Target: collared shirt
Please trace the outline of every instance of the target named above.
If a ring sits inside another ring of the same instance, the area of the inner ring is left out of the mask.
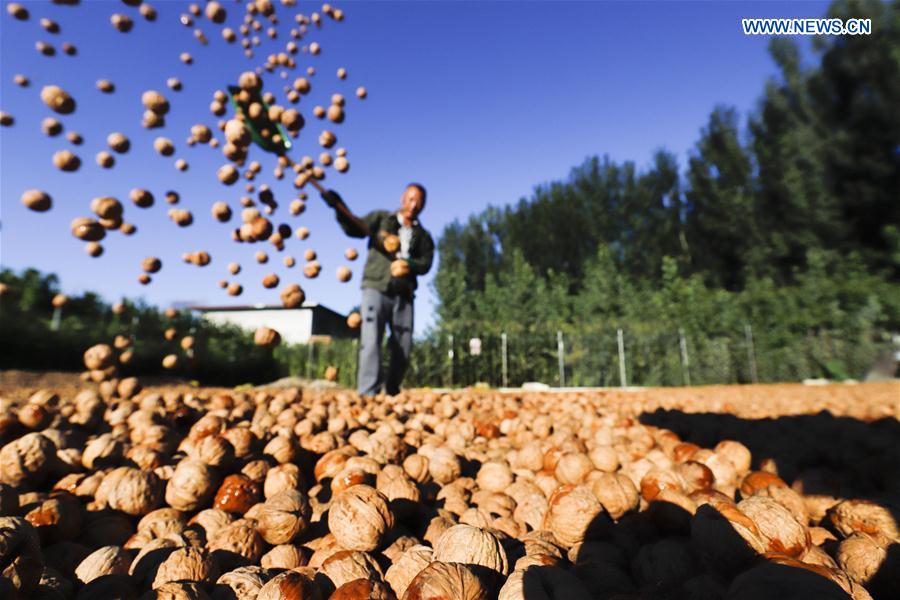
[[[400,228],[398,232],[398,236],[400,240],[400,249],[398,252],[397,257],[405,260],[410,258],[409,249],[413,233],[413,226],[417,225],[417,220],[413,220],[410,226],[405,225],[402,214],[398,211],[397,217]]]

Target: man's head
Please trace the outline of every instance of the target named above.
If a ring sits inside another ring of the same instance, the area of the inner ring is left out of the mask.
[[[401,198],[401,208],[400,212],[405,220],[412,221],[420,214],[425,205],[427,193],[425,189],[421,184],[415,183],[409,183],[406,187]]]

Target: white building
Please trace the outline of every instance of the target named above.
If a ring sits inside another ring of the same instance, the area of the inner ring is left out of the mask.
[[[311,341],[323,340],[327,338],[347,338],[356,337],[357,333],[346,325],[346,317],[318,303],[305,303],[301,307],[290,309],[276,305],[270,306],[261,304],[249,306],[193,306],[189,309],[200,313],[204,319],[216,324],[231,324],[252,332],[264,326],[278,331],[283,341],[289,344],[305,344]]]

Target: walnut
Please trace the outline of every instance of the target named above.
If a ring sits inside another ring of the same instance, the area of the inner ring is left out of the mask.
[[[710,453],[701,457],[701,451],[694,455],[694,459],[706,465],[712,472],[714,476],[714,489],[722,492],[729,496],[733,496],[735,486],[738,476],[737,470],[731,460],[725,456],[715,453]]]
[[[155,578],[161,564],[178,548],[183,546],[183,541],[177,534],[169,536],[150,539],[141,548],[129,566],[129,574],[142,585],[148,586]]]
[[[810,537],[805,525],[798,523],[788,510],[770,498],[759,496],[753,496],[738,503],[737,508],[754,521],[769,551],[783,554],[794,557],[800,556],[805,553],[810,544]]]
[[[404,470],[408,477],[417,483],[426,483],[430,480],[429,465],[429,459],[421,454],[411,454],[405,458],[402,465]]]
[[[554,471],[555,476],[561,483],[566,484],[576,485],[584,482],[586,478],[593,468],[593,464],[590,458],[586,455],[582,453],[570,453],[563,454],[560,458]]]
[[[461,472],[461,466],[458,458],[454,452],[449,447],[440,447],[429,458],[429,472],[434,480],[440,484],[446,484],[458,478]]]
[[[245,464],[241,469],[241,474],[245,476],[255,483],[263,483],[269,470],[271,470],[269,462],[262,460],[251,460]]]
[[[31,594],[39,584],[44,564],[37,532],[28,521],[19,517],[5,517],[0,517],[0,569],[0,581],[7,580],[14,589],[12,596],[18,593],[24,596]]]
[[[234,450],[235,458],[243,458],[252,453],[256,442],[256,438],[248,428],[240,427],[236,427],[225,430],[221,435],[230,442]]]
[[[84,507],[73,494],[63,491],[51,492],[50,497],[29,508],[24,518],[31,523],[38,533],[40,540],[44,544],[73,539],[81,532],[84,514]]]
[[[180,511],[167,507],[152,511],[143,517],[138,523],[138,534],[144,534],[151,539],[157,539],[162,537],[175,535],[184,534],[187,527],[186,516]]]
[[[142,93],[141,101],[144,107],[149,110],[158,115],[165,115],[169,110],[169,104],[165,97],[159,92],[153,90],[149,90]]]
[[[234,519],[229,513],[216,508],[202,510],[188,521],[188,525],[197,528],[202,529],[208,539],[220,529],[232,523]]]
[[[532,493],[520,498],[516,506],[513,516],[516,521],[526,524],[533,529],[541,529],[549,505],[547,499],[541,492],[537,493]]]
[[[476,481],[481,488],[486,490],[499,492],[504,490],[513,483],[513,478],[512,473],[508,466],[504,463],[498,462],[487,462],[481,466],[476,477]]]
[[[216,600],[255,600],[266,581],[265,571],[259,567],[254,566],[239,568],[224,574],[217,580],[211,596]]]
[[[603,507],[612,518],[617,520],[630,511],[637,509],[640,499],[634,483],[626,476],[619,473],[603,473],[594,478],[590,483],[590,489],[600,502]]]
[[[263,493],[265,498],[269,498],[283,491],[290,490],[302,489],[306,487],[299,467],[293,464],[288,463],[279,465],[268,470],[265,476],[265,481],[263,485]]]
[[[322,564],[320,571],[328,577],[336,588],[350,581],[360,578],[382,580],[382,572],[376,561],[368,554],[364,552],[346,550],[342,550],[332,554]]]
[[[794,517],[800,524],[805,525],[809,524],[810,518],[809,513],[804,498],[792,489],[787,487],[775,485],[762,488],[757,490],[754,495],[770,498],[789,510]]]
[[[550,470],[542,470],[536,474],[533,480],[534,484],[541,489],[542,493],[549,499],[557,489],[561,487],[561,485]]]
[[[305,299],[305,294],[301,287],[297,284],[289,284],[281,291],[280,296],[282,303],[285,308],[296,308],[302,305]]]
[[[701,490],[710,490],[714,482],[714,476],[710,468],[701,463],[694,461],[686,461],[676,465],[675,472],[680,479],[681,484],[685,492],[690,493]]]
[[[172,476],[168,482],[165,493],[165,500],[171,507],[185,511],[193,511],[206,507],[212,498],[216,488],[217,476],[213,469],[200,461],[185,459],[178,463]]]
[[[774,474],[763,471],[755,471],[747,474],[742,480],[739,488],[743,497],[748,497],[754,494],[757,490],[772,486],[789,487],[781,478]]]
[[[836,553],[837,563],[849,576],[854,581],[865,586],[876,594],[876,598],[882,597],[880,593],[884,587],[883,598],[891,595],[886,592],[890,589],[899,590],[900,578],[895,569],[891,569],[888,557],[888,548],[891,542],[886,538],[876,534],[855,533],[840,543]]]
[[[546,554],[537,554],[527,555],[518,558],[514,566],[513,572],[526,570],[531,567],[561,566],[564,562],[557,556]]]
[[[742,443],[732,440],[723,440],[717,444],[713,451],[717,454],[724,457],[730,461],[734,467],[738,475],[741,476],[749,472],[751,467],[752,455],[748,448]]]
[[[653,467],[645,473],[640,482],[640,490],[642,498],[648,502],[652,500],[663,490],[668,489],[681,492],[683,487],[681,477],[674,472],[669,470],[657,467]]]
[[[828,512],[828,518],[838,532],[847,537],[857,532],[882,535],[893,540],[900,540],[900,529],[890,510],[876,503],[865,500],[844,500],[831,508]]]
[[[178,581],[165,583],[149,591],[140,597],[140,600],[208,600],[209,596],[205,593],[201,584],[189,581]]]
[[[457,563],[445,563],[434,561],[420,572],[413,579],[408,586],[403,598],[407,600],[412,600],[434,598],[452,598],[456,600],[487,600],[490,596],[489,586],[484,584],[469,566]]]
[[[213,502],[213,507],[232,513],[244,514],[261,499],[261,491],[259,485],[244,475],[228,475],[218,489]]]
[[[306,542],[304,546],[314,551],[308,562],[307,566],[311,568],[319,568],[325,560],[335,553],[342,550],[333,534],[329,533],[325,535]]]
[[[321,481],[324,479],[330,479],[336,477],[346,465],[347,461],[353,456],[352,449],[348,451],[346,448],[337,448],[339,449],[327,452],[317,461],[313,474],[317,481]]]
[[[455,562],[481,565],[504,575],[509,575],[509,566],[506,553],[498,538],[494,534],[472,526],[461,524],[448,528],[434,544],[434,560],[444,562]]]
[[[188,456],[193,459],[203,462],[212,467],[227,468],[231,465],[235,457],[234,447],[225,437],[218,435],[209,435],[202,438],[198,441],[189,449]]]
[[[126,458],[134,464],[140,469],[150,471],[163,466],[166,457],[161,453],[155,450],[142,446],[132,446],[126,453]]]
[[[164,493],[162,483],[155,473],[129,467],[119,467],[106,475],[97,490],[96,501],[102,506],[107,506],[133,516],[145,515],[154,509],[162,502]]]
[[[76,102],[66,91],[59,87],[54,85],[43,87],[40,93],[40,98],[48,108],[59,114],[70,114],[76,110]]]
[[[300,451],[293,437],[289,437],[285,435],[277,435],[263,448],[263,454],[270,456],[277,462],[281,464],[293,462],[298,458]]]
[[[131,563],[131,554],[127,551],[118,546],[104,546],[87,556],[78,566],[75,570],[76,579],[84,585],[105,575],[122,574],[127,574]]]
[[[43,572],[37,589],[33,597],[42,599],[49,598],[69,598],[74,596],[74,587],[72,582],[51,567],[45,567]]]
[[[431,520],[422,538],[432,544],[442,535],[444,531],[457,524],[455,515],[443,509],[439,509],[439,515],[431,519]]]
[[[307,565],[309,558],[309,552],[304,550],[300,547],[289,544],[283,544],[276,546],[261,557],[261,564],[264,568],[275,569],[294,569],[294,568]]]
[[[159,566],[151,587],[157,588],[166,583],[180,581],[198,582],[204,584],[210,584],[218,578],[218,568],[210,554],[204,549],[188,547],[175,549]]]
[[[811,545],[807,552],[800,557],[801,561],[808,564],[822,566],[837,570],[839,568],[837,563],[835,561],[826,551],[819,547]]]
[[[264,541],[256,530],[254,521],[240,519],[231,524],[221,528],[210,536],[207,545],[209,549],[213,551],[213,555],[219,557],[223,570],[232,564],[250,564],[258,562],[264,551]]]
[[[588,488],[581,486],[563,486],[554,492],[549,501],[549,505],[544,522],[544,527],[550,530],[563,545],[568,547],[583,540],[589,526],[603,510],[601,503]]]
[[[260,590],[256,600],[305,600],[319,597],[318,590],[312,579],[305,574],[295,571],[286,571],[269,580]]]
[[[417,545],[408,549],[395,560],[388,569],[384,577],[398,597],[403,597],[410,582],[426,567],[432,562],[433,552],[429,546]]]
[[[399,513],[410,514],[414,512],[421,499],[419,488],[409,479],[404,475],[388,479],[383,482],[376,485],[377,489],[389,500],[392,510]]]
[[[305,494],[296,490],[286,490],[268,499],[263,506],[258,518],[259,523],[258,530],[266,542],[275,545],[289,543],[305,530],[309,526],[311,511],[309,503]]]
[[[385,497],[372,487],[365,485],[355,485],[340,493],[333,501],[328,514],[328,527],[343,548],[353,550],[370,551],[376,549],[381,543],[385,534],[394,526],[394,520]]]
[[[39,433],[29,433],[5,445],[0,451],[0,482],[18,486],[25,482],[35,485],[39,485],[48,474],[56,459],[56,447],[52,441]]]
[[[766,544],[755,522],[734,505],[726,504],[706,504],[698,508],[690,526],[693,546],[710,569],[727,575],[734,574],[759,555],[765,552]]]
[[[386,585],[380,582],[367,579],[359,579],[345,583],[339,587],[332,595],[330,600],[398,600],[393,591]]]

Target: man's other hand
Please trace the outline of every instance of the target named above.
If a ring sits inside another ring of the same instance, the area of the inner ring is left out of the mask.
[[[406,260],[402,259],[393,260],[390,266],[390,273],[392,277],[398,278],[402,278],[408,276],[410,272],[409,264]]]
[[[393,254],[397,252],[400,248],[400,240],[398,236],[382,231],[380,233],[383,239],[382,244],[386,253]]]

